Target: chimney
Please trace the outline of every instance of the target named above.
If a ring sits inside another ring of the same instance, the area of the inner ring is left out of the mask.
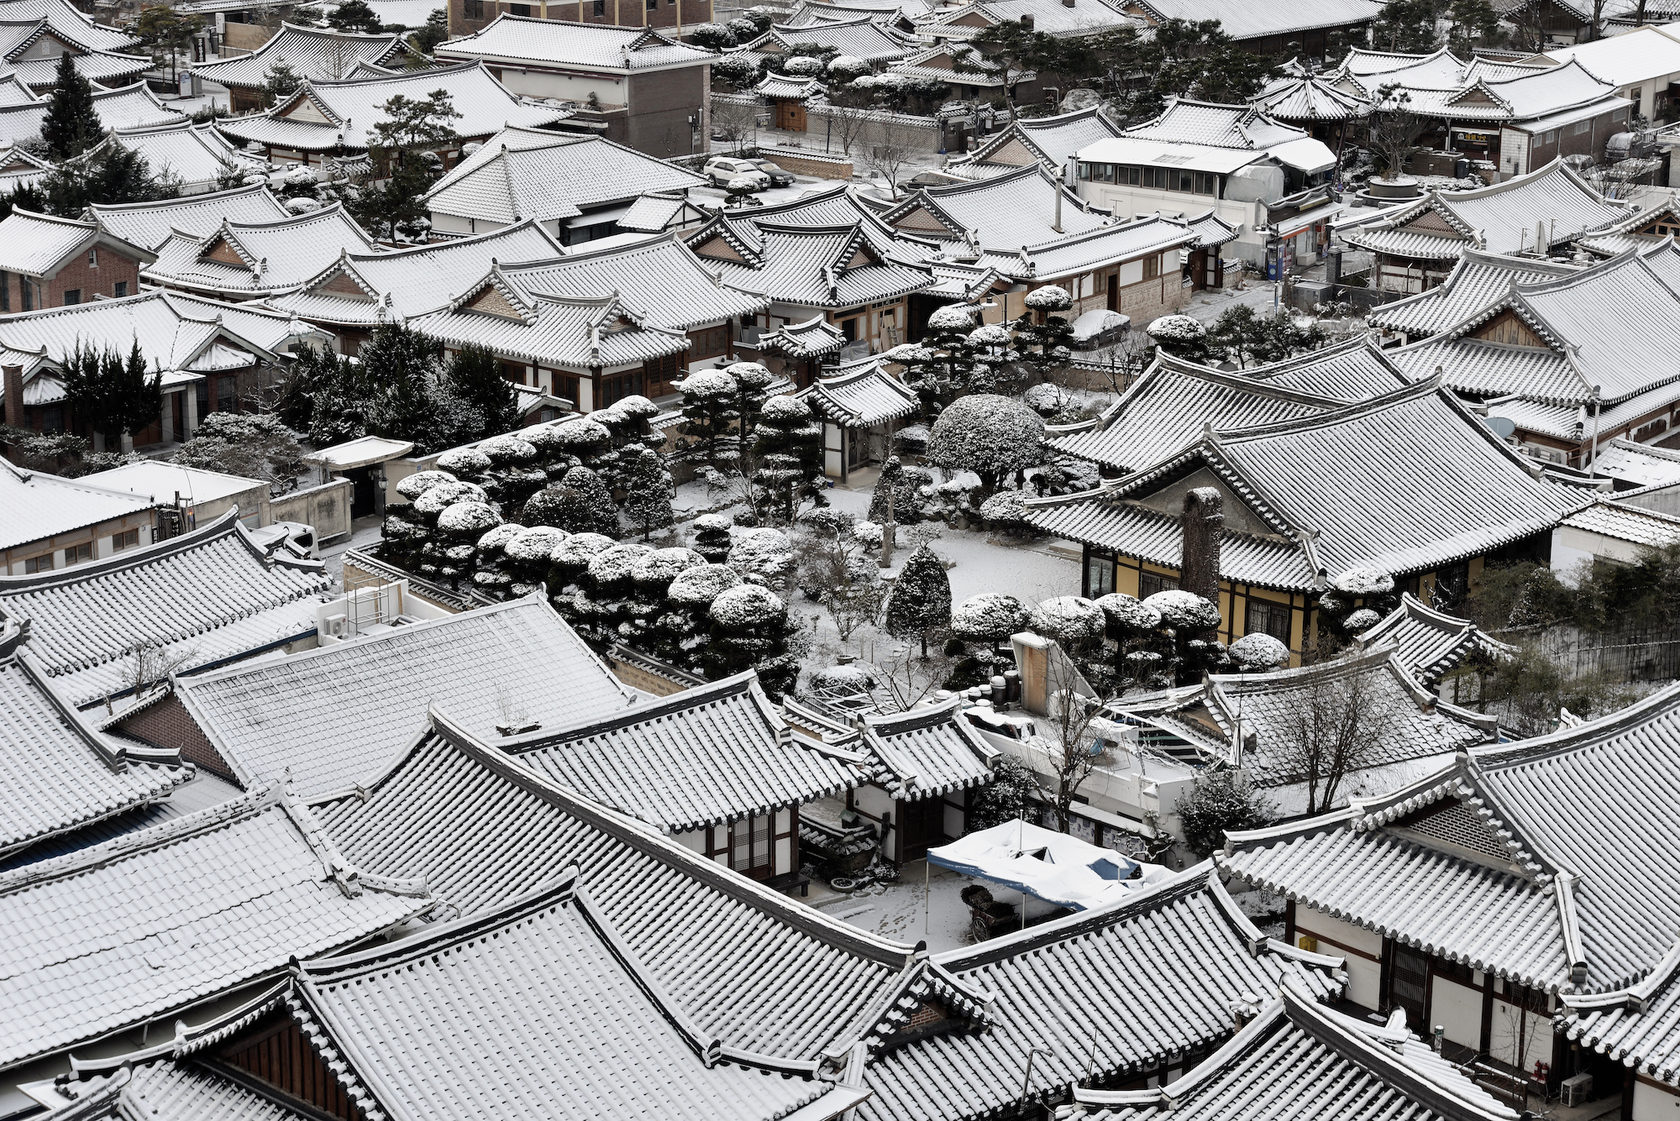
[[[0,374],[3,374],[4,404],[4,423],[19,428],[25,427],[23,407],[23,371],[21,365],[7,365],[0,368]]]
[[[1059,234],[1063,232],[1063,190],[1059,181],[1055,186],[1054,220],[1052,228]],[[1072,0],[1063,0],[1068,6],[1072,6]]]
[[[1182,539],[1181,562],[1181,588],[1218,604],[1220,560],[1223,529],[1222,494],[1214,487],[1196,487],[1185,495],[1181,520]]]

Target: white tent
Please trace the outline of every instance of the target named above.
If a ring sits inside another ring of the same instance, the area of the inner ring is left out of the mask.
[[[1141,866],[1118,853],[1018,819],[965,836],[954,843],[929,849],[926,857],[930,863],[1016,890],[1057,906],[1085,910],[1114,900],[1128,890],[1125,883]]]

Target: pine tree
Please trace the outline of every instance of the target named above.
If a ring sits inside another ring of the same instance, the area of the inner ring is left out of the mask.
[[[669,527],[674,521],[673,503],[674,490],[670,473],[659,454],[640,445],[629,445],[625,450],[626,456],[632,456],[625,474],[626,495],[623,512],[631,526],[641,531],[645,541],[653,530]]]
[[[724,371],[709,370],[696,373],[682,380],[678,387],[683,397],[681,430],[685,447],[703,449],[705,462],[714,468],[735,464],[739,458],[739,448],[734,429],[739,416],[740,389],[734,378]]]
[[[265,74],[262,88],[264,105],[269,108],[290,97],[299,87],[301,80],[299,76],[289,63],[282,59],[275,62]]]
[[[519,404],[513,385],[503,374],[500,361],[493,352],[481,346],[467,345],[453,355],[446,366],[444,380],[449,391],[479,411],[483,419],[483,435],[488,436],[511,431],[519,422]]]
[[[62,371],[66,400],[78,418],[108,440],[116,441],[140,431],[159,417],[162,405],[161,372],[147,373],[144,359],[136,341],[126,359],[116,350],[97,352],[80,344],[67,358]]]
[[[41,127],[41,136],[47,147],[49,156],[56,162],[79,155],[98,142],[103,133],[103,126],[94,103],[92,84],[75,67],[71,53],[67,50],[60,58],[56,74],[55,83]]]
[[[927,544],[922,544],[907,559],[890,593],[886,609],[886,629],[897,638],[920,637],[923,658],[927,657],[929,632],[943,631],[950,623],[952,599],[949,576],[943,563]]]
[[[767,401],[762,408],[754,448],[758,464],[752,481],[763,491],[767,504],[779,509],[785,522],[791,523],[800,502],[812,501],[817,505],[827,505],[818,488],[824,476],[820,424],[804,401],[792,396],[778,396]]]
[[[553,492],[552,507],[544,503],[542,523],[575,533],[596,533],[617,539],[620,533],[618,512],[604,484],[595,472],[580,466],[567,472],[558,487],[546,488],[530,501],[535,502],[544,495]]]
[[[723,564],[727,559],[732,547],[731,524],[727,518],[717,514],[706,514],[696,519],[692,547],[711,564]]]
[[[441,365],[438,344],[401,324],[389,324],[379,327],[360,351],[356,386],[346,387],[365,396],[369,429],[387,437],[413,441],[422,453],[450,446],[449,438],[439,430],[440,399],[439,380]]]

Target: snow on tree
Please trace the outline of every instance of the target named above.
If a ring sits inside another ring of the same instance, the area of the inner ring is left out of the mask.
[[[952,623],[952,597],[948,573],[943,562],[927,544],[921,544],[907,559],[889,594],[886,606],[885,625],[889,633],[899,638],[919,637],[923,658],[928,657],[928,636],[943,633]]]
[[[1026,519],[1027,509],[1024,496],[1018,491],[1001,491],[984,500],[978,512],[988,527],[1009,536],[1023,535],[1031,530]]]
[[[419,495],[438,483],[459,481],[456,476],[446,471],[438,470],[425,470],[409,475],[398,482],[396,489],[400,495],[412,503]]]
[[[1252,633],[1237,640],[1228,647],[1227,653],[1234,664],[1244,671],[1261,672],[1275,669],[1287,663],[1290,656],[1288,647],[1273,636],[1263,633]]]
[[[437,524],[439,530],[452,535],[466,536],[471,535],[475,544],[478,538],[486,531],[501,524],[500,516],[493,507],[482,501],[465,500],[453,503],[439,513]]]
[[[1370,608],[1360,608],[1349,614],[1343,622],[1344,629],[1356,633],[1366,630],[1376,625],[1383,618],[1378,612]]]
[[[438,482],[426,489],[413,500],[412,504],[416,512],[431,519],[441,513],[445,508],[458,502],[484,502],[488,499],[485,491],[477,484],[452,479]]]
[[[625,498],[621,511],[629,525],[642,533],[645,541],[654,530],[669,528],[675,520],[673,504],[675,492],[670,473],[659,453],[639,445],[630,445],[620,453],[628,463],[624,470]]]
[[[584,532],[571,534],[555,548],[550,557],[556,566],[566,572],[576,574],[586,571],[591,560],[599,553],[614,546],[614,540],[601,534]]]
[[[765,366],[756,362],[743,361],[730,364],[722,372],[735,380],[739,396],[738,407],[740,419],[740,433],[743,439],[750,437],[755,431],[764,402],[764,392],[777,382],[777,377]]]
[[[1043,458],[1042,443],[1043,421],[1021,402],[996,394],[975,394],[959,398],[940,413],[932,428],[927,455],[928,462],[947,469],[972,471],[981,479],[980,497],[985,498],[994,492],[1005,475],[1039,464]]]
[[[680,427],[682,442],[686,448],[699,449],[704,461],[716,470],[736,463],[740,455],[734,428],[740,417],[740,387],[735,378],[724,370],[699,371],[672,384],[683,397]]]
[[[1189,315],[1173,314],[1156,318],[1148,326],[1147,333],[1158,345],[1171,354],[1193,361],[1203,360],[1208,354],[1207,328],[1199,321]]]
[[[577,602],[582,623],[602,643],[624,641],[639,645],[645,627],[655,616],[659,596],[649,596],[648,590],[636,586],[635,575],[637,563],[654,551],[648,546],[634,541],[615,544],[595,554],[586,567],[587,591]]]
[[[1109,593],[1094,601],[1107,617],[1109,632],[1117,636],[1139,636],[1155,630],[1163,623],[1159,610],[1134,597],[1123,593]]]
[[[579,466],[568,471],[559,484],[540,491],[526,504],[525,515],[528,521],[553,525],[573,533],[597,533],[614,538],[620,530],[618,512],[606,487],[597,474],[588,468]]]
[[[505,552],[506,546],[524,530],[517,523],[503,523],[485,532],[476,543],[478,566],[472,577],[473,584],[493,598],[504,598],[514,584],[515,578]]]
[[[784,73],[799,77],[808,77],[821,75],[824,69],[824,65],[821,59],[808,56],[797,56],[787,59],[783,67]]]
[[[477,451],[488,459],[491,464],[501,467],[535,462],[538,457],[538,449],[529,441],[510,432],[490,437],[477,445]]]
[[[437,458],[437,464],[440,468],[457,476],[475,478],[481,475],[491,467],[491,461],[488,456],[470,446],[448,450]]]
[[[868,514],[869,521],[883,524],[889,520],[899,524],[914,524],[922,520],[918,495],[919,487],[932,484],[932,476],[919,468],[905,468],[898,456],[891,456],[882,466],[873,489]],[[889,517],[888,495],[893,499]]]
[[[775,509],[784,523],[791,523],[800,504],[806,502],[827,505],[818,488],[823,478],[823,454],[820,424],[803,399],[784,395],[771,398],[762,407],[754,448],[758,466],[752,481],[762,492],[766,509]]]
[[[929,316],[926,329],[934,333],[951,332],[966,333],[974,327],[975,313],[968,305],[948,304],[935,309]]]
[[[1047,419],[1053,417],[1071,404],[1072,398],[1064,389],[1052,383],[1044,382],[1028,388],[1023,396],[1024,403],[1035,412]]]
[[[1078,596],[1062,596],[1043,601],[1038,605],[1040,633],[1055,639],[1067,650],[1090,646],[1100,641],[1106,629],[1106,613],[1094,601]]]
[[[1224,845],[1226,832],[1259,828],[1272,820],[1275,810],[1267,800],[1257,792],[1241,773],[1232,769],[1203,771],[1195,781],[1191,789],[1180,796],[1176,809],[1186,845],[1200,861]]]
[[[555,451],[575,456],[586,464],[610,447],[613,435],[606,426],[591,417],[579,417],[540,430],[543,441],[552,447]]]
[[[669,547],[650,551],[636,560],[632,568],[632,577],[637,584],[657,588],[663,595],[677,577],[689,570],[706,566],[707,562],[695,550],[684,547]]]
[[[1356,566],[1339,573],[1328,581],[1331,587],[1349,596],[1356,597],[1382,596],[1392,593],[1396,587],[1393,577],[1387,573],[1376,569]]]
[[[1067,290],[1057,285],[1044,285],[1027,293],[1023,302],[1025,307],[1034,311],[1049,313],[1067,311],[1073,307],[1073,300]]]
[[[872,69],[871,64],[864,59],[848,55],[838,55],[829,61],[826,68],[827,76],[832,82],[845,83],[851,82],[862,76],[870,73]]]
[[[732,523],[721,514],[706,514],[695,519],[692,545],[710,564],[721,564],[727,560],[733,543]]]
[[[982,643],[994,647],[1016,633],[1034,629],[1037,621],[1033,607],[1016,596],[1005,593],[981,593],[966,600],[953,609],[951,616],[951,628],[956,637],[972,643]]]
[[[667,590],[667,597],[673,602],[687,606],[708,608],[722,592],[743,583],[742,578],[733,568],[723,564],[710,563],[685,569],[672,580]]]
[[[1220,622],[1220,614],[1216,605],[1202,596],[1179,589],[1169,589],[1142,599],[1142,605],[1159,613],[1162,626],[1180,633],[1201,632],[1217,628]]]
[[[984,324],[968,332],[967,339],[974,346],[994,349],[1007,347],[1011,341],[1011,335],[1008,329],[998,324]]]
[[[789,657],[788,645],[791,629],[785,602],[768,589],[754,584],[742,584],[722,591],[710,605],[711,640],[703,655],[711,676],[720,677],[749,668],[756,670],[766,691],[776,697],[791,688],[798,675],[798,662]]]
[[[785,533],[773,528],[744,529],[735,539],[728,555],[728,564],[747,579],[774,589],[785,589],[795,567],[796,558],[791,541]]]
[[[1040,788],[1031,768],[1011,755],[1002,754],[994,761],[990,782],[970,792],[966,823],[969,832],[976,832],[1029,816],[1030,807],[1040,796]]]

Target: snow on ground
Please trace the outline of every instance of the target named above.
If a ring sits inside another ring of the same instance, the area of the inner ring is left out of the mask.
[[[925,940],[934,953],[969,944],[970,911],[960,898],[960,891],[974,881],[944,868],[930,868],[924,859],[904,864],[898,883],[876,884],[850,894],[837,894],[813,901],[813,905],[835,918],[887,938],[910,944]]]

